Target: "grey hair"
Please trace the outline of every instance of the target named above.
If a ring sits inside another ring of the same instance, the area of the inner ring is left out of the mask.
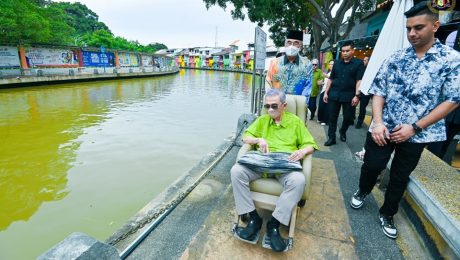
[[[284,91],[278,89],[272,88],[266,92],[265,97],[268,97],[279,96],[280,100],[280,101],[282,104],[286,103],[286,95]]]
[[[312,63],[316,63],[314,62],[319,63],[318,58],[317,60],[316,58],[312,60]]]

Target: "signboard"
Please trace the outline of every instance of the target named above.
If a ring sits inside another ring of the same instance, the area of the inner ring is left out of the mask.
[[[135,66],[139,66],[139,58],[137,54],[129,53],[119,53],[118,58],[120,66],[125,67]]]
[[[114,59],[114,54],[109,52],[105,53],[89,51],[82,51],[83,63],[84,66],[91,67],[111,67],[115,66]]]
[[[29,67],[74,67],[78,66],[77,57],[73,50],[67,49],[62,49],[40,48],[30,47],[25,49],[25,54],[27,62]]]
[[[20,67],[20,61],[18,53],[18,49],[15,47],[4,46],[0,46],[0,68],[16,68]]]
[[[259,27],[256,27],[255,32],[255,69],[258,70],[263,70],[265,69],[266,49],[267,34]]]
[[[308,34],[303,34],[303,45],[305,46],[309,46],[311,41],[311,34],[310,34],[306,33]]]

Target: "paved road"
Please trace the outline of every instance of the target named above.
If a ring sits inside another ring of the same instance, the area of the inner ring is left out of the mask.
[[[232,192],[229,175],[229,169],[233,165],[239,147],[234,147],[228,155],[213,169],[211,173],[146,239],[128,258],[133,259],[263,259],[281,258],[296,259],[427,259],[431,258],[422,245],[402,210],[395,218],[395,222],[400,230],[400,236],[396,241],[386,238],[380,228],[378,220],[378,207],[382,202],[382,192],[376,187],[362,209],[354,210],[349,207],[349,199],[357,187],[361,162],[355,158],[354,153],[362,148],[366,130],[350,128],[347,135],[348,139],[346,143],[340,142],[331,147],[323,147],[326,138],[327,126],[321,126],[314,121],[308,121],[310,130],[320,146],[320,151],[315,152],[313,162],[313,182],[311,198],[300,212],[297,222],[293,249],[283,254],[277,254],[262,248],[260,242],[256,245],[247,244],[233,238],[230,231],[235,212]],[[261,212],[266,218],[270,217],[270,212]]]

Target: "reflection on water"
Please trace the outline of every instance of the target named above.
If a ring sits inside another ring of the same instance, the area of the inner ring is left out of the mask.
[[[14,259],[33,258],[61,240],[73,231],[81,231],[102,240],[106,238],[149,201],[235,130],[237,118],[240,114],[248,111],[250,76],[232,73],[191,70],[181,72],[177,75],[158,78],[140,79],[5,90],[0,91],[0,259]]]

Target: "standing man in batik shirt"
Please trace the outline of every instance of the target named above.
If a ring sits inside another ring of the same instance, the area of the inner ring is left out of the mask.
[[[394,239],[399,235],[392,217],[397,213],[400,201],[409,181],[409,176],[417,165],[426,144],[430,142],[442,141],[446,139],[446,132],[443,118],[457,107],[460,102],[460,54],[451,48],[442,44],[434,36],[440,25],[437,13],[433,13],[428,7],[428,2],[421,2],[406,12],[406,18],[407,38],[412,46],[398,51],[385,60],[377,74],[370,88],[369,93],[374,94],[372,107],[373,111],[373,120],[365,144],[364,164],[362,165],[358,191],[351,198],[351,208],[358,209],[362,207],[366,196],[372,191],[379,173],[385,169],[393,151],[395,152],[390,171],[390,180],[385,195],[385,200],[379,211],[379,217],[383,233],[388,237]]]
[[[302,47],[303,39],[303,31],[289,31],[285,44],[285,55],[275,59],[271,62],[267,74],[267,79],[272,88],[282,89],[287,94],[298,95],[302,95],[306,96],[306,102],[308,103],[312,86],[311,82],[312,74],[312,66],[308,58],[299,56],[299,52]]]

